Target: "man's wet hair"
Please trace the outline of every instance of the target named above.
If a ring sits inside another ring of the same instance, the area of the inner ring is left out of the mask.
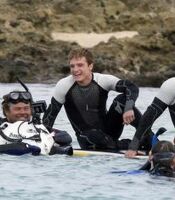
[[[70,61],[70,60],[74,58],[78,58],[85,57],[87,62],[89,65],[93,63],[93,55],[90,50],[89,50],[85,48],[75,48],[77,49],[72,49],[69,54],[68,57],[69,63]]]

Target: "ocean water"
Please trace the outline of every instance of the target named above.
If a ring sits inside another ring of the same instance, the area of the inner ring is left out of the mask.
[[[11,199],[20,200],[48,200],[52,199],[79,200],[146,200],[150,199],[153,200],[170,200],[174,199],[175,180],[173,179],[162,177],[153,177],[146,173],[135,174],[119,173],[114,173],[112,172],[135,170],[145,163],[146,159],[127,159],[123,157],[105,156],[72,157],[63,155],[43,156],[33,156],[29,155],[17,156],[1,155],[0,164],[1,179],[0,180],[0,199],[11,200]],[[46,100],[48,104],[53,91],[54,85],[38,84],[26,84],[32,93],[35,100]],[[174,135],[174,129],[168,112],[167,111],[154,123],[153,128],[155,132],[161,125],[169,130],[159,138],[162,139],[173,140]],[[141,111],[143,113],[148,105],[151,103],[158,90],[157,88],[140,88],[140,94],[136,104]],[[73,147],[79,147],[76,138],[63,109],[62,109],[57,118],[54,127],[68,131],[71,135],[73,139]],[[15,89],[21,89],[20,84],[0,84],[0,100],[2,100],[2,96],[8,92]],[[130,126],[126,126],[123,133],[122,138],[132,138],[135,130]],[[115,92],[109,94],[108,108],[116,94]],[[2,110],[0,113],[2,116]]]

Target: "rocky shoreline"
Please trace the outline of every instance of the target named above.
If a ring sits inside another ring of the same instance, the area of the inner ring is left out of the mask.
[[[89,47],[93,52],[95,56],[95,71],[103,73],[109,73],[132,80],[140,86],[153,86],[158,87],[164,80],[175,75],[175,0],[112,0],[85,0],[65,0],[1,0],[0,5],[0,82],[16,82],[16,75],[26,82],[43,83],[54,83],[60,78],[68,74],[69,70],[67,59],[68,52],[73,48],[80,45],[78,42],[58,40],[53,39],[53,33],[67,33],[71,34],[80,33],[108,34],[121,31],[134,31],[139,33],[132,38],[120,38],[112,37],[106,42],[102,41],[94,46]]]

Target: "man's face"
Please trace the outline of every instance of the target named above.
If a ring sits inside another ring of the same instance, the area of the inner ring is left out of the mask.
[[[9,109],[10,110],[6,112],[6,116],[8,121],[12,123],[18,121],[29,121],[31,117],[32,114],[31,107],[30,103],[26,103],[21,102],[14,104],[10,103]]]
[[[88,64],[85,57],[81,57],[77,58],[72,58],[70,61],[70,71],[74,78],[76,82],[80,85],[85,86],[87,85],[91,82],[92,78],[92,74],[93,64],[88,65]]]

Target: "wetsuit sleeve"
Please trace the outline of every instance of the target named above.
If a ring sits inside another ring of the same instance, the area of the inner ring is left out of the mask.
[[[139,92],[139,88],[134,84],[128,80],[119,80],[116,85],[116,91],[122,93],[124,93],[126,96],[126,102],[124,112],[129,111],[127,110],[132,110],[135,104],[135,102],[138,96]]]
[[[43,123],[48,130],[51,131],[56,118],[62,106],[62,104],[57,101],[55,101],[57,100],[53,97],[52,96],[51,103],[48,108],[44,114],[43,119]]]
[[[130,144],[129,147],[130,150],[138,150],[139,146],[141,142],[142,137],[146,135],[151,133],[151,128],[154,122],[163,112],[167,107],[167,104],[166,104],[156,97],[155,97],[152,103],[147,109],[145,113],[143,115],[139,123],[139,125],[133,138],[133,139]]]

